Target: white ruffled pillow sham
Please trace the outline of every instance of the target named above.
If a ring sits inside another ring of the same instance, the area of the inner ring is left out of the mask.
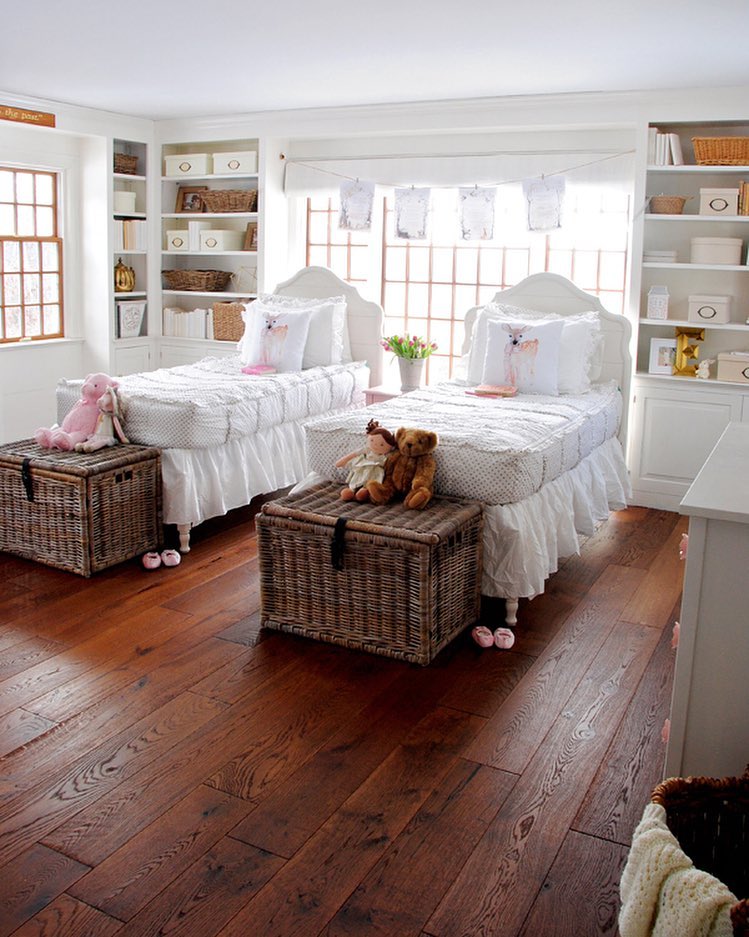
[[[600,317],[593,311],[567,316],[527,309],[507,304],[488,303],[476,317],[468,359],[466,379],[468,384],[491,383],[484,380],[484,364],[486,359],[488,322],[495,320],[521,324],[527,324],[543,321],[561,321],[563,325],[559,346],[557,382],[559,394],[578,394],[587,392],[601,373],[603,346],[603,336],[600,329]]]
[[[563,330],[563,322],[538,320],[529,324],[495,319],[487,321],[486,355],[482,375],[482,383],[495,385],[508,384],[516,387],[520,393],[558,395],[558,374],[560,355],[560,342]]]
[[[293,309],[312,309],[312,316],[302,368],[352,362],[352,358],[347,320],[347,307],[344,295],[321,298],[296,297],[277,294],[260,294],[257,301],[269,305]]]
[[[268,306],[259,302],[245,305],[242,315],[245,326],[244,334],[237,346],[242,363],[246,366],[262,365],[271,367],[280,372],[301,371],[312,313],[309,309],[288,309],[278,306]]]

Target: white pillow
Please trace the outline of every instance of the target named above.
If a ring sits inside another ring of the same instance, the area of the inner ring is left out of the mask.
[[[245,366],[268,365],[280,372],[298,371],[302,369],[302,363],[311,317],[310,310],[285,308],[265,305],[259,302],[246,305],[242,315],[245,325],[245,333],[237,345],[242,362]]]
[[[558,380],[558,394],[576,394],[588,392],[592,382],[600,376],[601,366],[599,359],[602,353],[602,337],[599,314],[593,311],[567,316],[561,316],[555,313],[547,313],[504,304],[488,303],[476,318],[467,369],[467,382],[473,384],[480,383],[486,352],[486,334],[487,323],[492,320],[523,322],[548,321],[562,321],[564,325],[561,338]]]
[[[509,384],[516,387],[520,393],[554,395],[558,394],[558,367],[563,323],[561,319],[549,321],[536,320],[529,323],[493,319],[487,322],[487,337],[485,363],[482,375],[482,384]]]
[[[311,367],[347,363],[352,360],[346,320],[346,301],[344,296],[317,298],[298,297],[275,294],[261,294],[256,300],[266,305],[292,309],[309,309],[312,313],[302,367],[306,369]]]

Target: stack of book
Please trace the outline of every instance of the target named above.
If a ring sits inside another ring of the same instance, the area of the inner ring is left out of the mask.
[[[677,263],[677,252],[672,250],[644,250],[643,255],[643,262],[660,264],[673,263]]]
[[[663,132],[651,126],[648,132],[648,165],[683,165],[684,163],[680,139],[677,133]]]

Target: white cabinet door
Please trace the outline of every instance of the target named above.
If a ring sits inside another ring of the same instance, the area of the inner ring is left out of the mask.
[[[124,345],[118,344],[115,348],[114,356],[115,368],[115,375],[119,376],[151,370],[152,366],[150,345],[142,342],[134,345]]]
[[[675,510],[729,422],[741,419],[743,395],[705,389],[663,386],[664,382],[640,383],[636,386],[633,437],[630,452],[633,493],[633,503],[670,510]]]

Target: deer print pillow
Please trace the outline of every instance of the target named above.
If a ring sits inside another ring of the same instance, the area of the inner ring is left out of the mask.
[[[487,340],[482,383],[493,384],[509,384],[516,387],[520,393],[551,395],[558,395],[559,351],[563,325],[563,320],[544,321],[536,320],[526,323],[518,321],[490,320],[487,324]]]
[[[247,366],[262,366],[280,372],[297,371],[301,370],[311,315],[310,310],[298,309],[287,309],[264,305],[258,301],[246,306],[242,314],[245,325],[245,332],[237,347],[243,364]]]

